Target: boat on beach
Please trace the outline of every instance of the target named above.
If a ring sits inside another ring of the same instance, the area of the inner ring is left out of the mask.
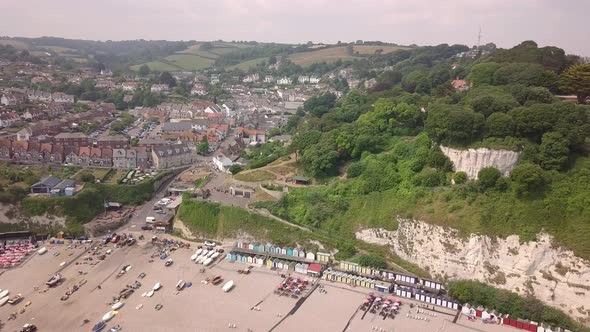
[[[168,259],[165,263],[165,266],[168,267],[172,265],[173,264],[173,260],[172,259]]]
[[[42,255],[46,253],[48,251],[46,247],[41,247],[43,248],[39,249],[37,253],[40,255]]]
[[[192,255],[190,259],[192,260],[190,261],[194,261],[198,256],[198,254],[196,253]]]
[[[154,285],[153,290],[155,291],[159,290],[161,288],[161,284],[158,282]]]
[[[182,280],[178,280],[180,281],[176,284],[176,289],[179,291],[183,289],[184,289],[186,283]]]
[[[203,250],[204,249],[201,248],[197,249],[195,253],[197,256],[201,254],[203,251]]]
[[[124,306],[124,303],[122,302],[118,302],[114,304],[113,304],[111,308],[114,310],[117,310]]]
[[[0,306],[2,306],[6,304],[9,299],[9,296],[5,296],[1,298],[0,299]]]
[[[220,253],[219,252],[215,252],[210,258],[214,259],[218,257],[219,257]]]
[[[229,292],[234,286],[234,282],[235,281],[232,280],[228,281],[228,282],[224,284],[222,288],[224,292]]]
[[[154,293],[154,290],[149,290],[151,291],[147,292],[146,296],[148,297],[152,297]]]
[[[103,322],[107,322],[113,318],[118,312],[119,311],[110,311],[103,315],[102,320]]]
[[[99,321],[101,322],[96,323],[93,327],[91,331],[94,332],[99,332],[103,330],[106,326],[106,323],[103,321]]]
[[[62,277],[59,273],[57,273],[49,279],[46,283],[47,286],[52,287],[56,286],[60,281],[61,281]]]
[[[203,263],[204,266],[207,266],[211,264],[213,260],[212,258],[207,258]]]

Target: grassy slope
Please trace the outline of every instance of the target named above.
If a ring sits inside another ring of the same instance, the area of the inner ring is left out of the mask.
[[[340,47],[335,47],[323,48],[315,51],[295,53],[290,55],[289,58],[293,63],[304,66],[308,66],[314,63],[318,63],[325,62],[329,63],[334,62],[338,60],[353,60],[355,57],[348,54],[345,46]]]
[[[383,54],[385,54],[393,52],[399,50],[408,49],[405,47],[389,45],[355,45],[354,47],[353,45],[354,52],[357,52],[362,55],[370,55],[375,54],[375,51],[379,49],[383,50]]]
[[[198,70],[206,68],[212,65],[214,61],[213,60],[196,55],[190,54],[174,54],[165,58],[169,63],[179,67],[185,70],[189,70],[190,71],[194,70]]]
[[[260,57],[262,58],[258,58],[242,62],[236,65],[230,66],[226,68],[229,70],[239,69],[242,70],[247,71],[249,68],[254,67],[260,63],[265,62],[268,58],[266,57]]]
[[[511,193],[488,193],[479,195],[471,203],[450,189],[426,192],[425,194],[407,194],[402,191],[391,190],[379,193],[377,192],[352,200],[348,211],[327,221],[322,227],[331,232],[336,232],[345,236],[351,236],[356,229],[363,227],[382,227],[394,230],[397,226],[395,216],[409,217],[435,224],[455,228],[464,236],[474,233],[504,237],[514,234],[519,235],[522,241],[534,240],[537,234],[543,230],[554,236],[557,243],[575,252],[579,257],[590,259],[590,248],[587,241],[590,235],[590,157],[581,157],[577,162],[573,169],[566,174],[556,174],[543,196],[525,199],[518,199]]]

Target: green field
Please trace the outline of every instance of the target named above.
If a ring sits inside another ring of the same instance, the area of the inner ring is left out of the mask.
[[[152,62],[143,63],[145,64],[149,67],[151,71],[158,71],[162,72],[167,71],[176,71],[180,70],[180,68],[160,61],[150,61]],[[141,65],[135,65],[130,67],[130,69],[134,71],[138,71],[139,69],[143,64],[139,64]]]
[[[230,66],[226,68],[229,70],[239,69],[245,71],[246,71],[252,67],[254,67],[259,64],[266,61],[269,58],[265,57],[261,57],[263,58],[258,58],[242,62],[236,65]]]
[[[168,61],[164,63],[167,63],[176,66],[184,70],[198,70],[206,68],[213,64],[214,60],[191,54],[172,54],[164,59]]]
[[[313,64],[322,62],[331,63],[335,62],[339,60],[345,61],[350,60],[357,58],[351,55],[349,55],[345,46],[340,47],[335,47],[323,48],[315,51],[295,53],[290,55],[289,58],[292,62],[298,65],[304,66],[308,66]]]
[[[389,45],[354,45],[353,49],[355,53],[357,52],[362,55],[370,55],[375,54],[375,51],[380,49],[384,52],[382,53],[385,54],[390,53],[399,50],[409,49],[406,47],[397,46]]]

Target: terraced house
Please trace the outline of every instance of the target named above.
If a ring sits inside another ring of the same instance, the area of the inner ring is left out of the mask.
[[[160,169],[172,168],[177,167],[189,165],[193,163],[196,159],[196,155],[195,151],[191,150],[186,144],[177,144],[175,145],[157,146],[152,149],[152,161],[155,168]]]

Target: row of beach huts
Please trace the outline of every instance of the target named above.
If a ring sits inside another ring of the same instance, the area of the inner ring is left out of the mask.
[[[501,314],[494,310],[489,310],[481,306],[475,307],[468,304],[464,304],[461,309],[461,313],[466,316],[483,320],[513,327],[519,329],[532,332],[571,332],[570,330],[557,327],[552,327],[547,324],[521,319],[515,319],[505,315]]]

